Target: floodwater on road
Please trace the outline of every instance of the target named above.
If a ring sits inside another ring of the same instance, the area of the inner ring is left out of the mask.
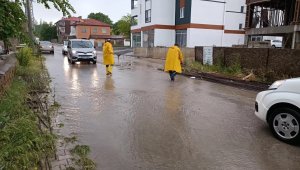
[[[61,53],[61,47],[56,46],[55,55],[45,55],[46,63],[55,91],[57,101],[62,105],[61,109],[65,117],[63,130],[65,134],[77,134],[80,142],[91,147],[91,158],[97,163],[97,169],[106,170],[133,170],[137,169],[156,170],[184,170],[207,169],[226,169],[230,170],[239,169],[300,169],[300,148],[282,143],[272,136],[266,124],[256,118],[254,114],[254,100],[257,92],[244,90],[200,80],[186,78],[179,75],[174,83],[170,82],[167,74],[157,70],[155,65],[141,59],[126,58],[132,62],[125,62],[122,56],[119,63],[114,68],[112,77],[106,77],[105,68],[101,63],[102,57],[99,53],[97,65],[89,64],[81,64],[71,65]]]

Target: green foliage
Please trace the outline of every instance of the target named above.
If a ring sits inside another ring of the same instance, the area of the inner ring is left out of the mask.
[[[130,37],[131,29],[131,15],[129,14],[125,16],[124,16],[117,22],[113,25],[113,33],[116,35],[123,35],[127,37]]]
[[[48,24],[47,22],[42,22],[44,23],[40,23],[40,24],[35,26],[35,30],[34,34],[38,37],[39,37],[41,41],[51,41],[53,39],[57,39],[57,30],[56,26],[51,23]]]
[[[23,11],[21,7],[21,3],[12,2],[7,0],[0,0],[0,39],[7,43],[9,38],[13,38],[14,37],[19,38],[24,35],[23,34],[24,30],[23,29],[25,22],[24,22],[26,18]]]
[[[187,62],[185,69],[185,72],[192,72],[196,73],[200,72],[211,73],[218,73],[230,76],[239,76],[242,74],[242,70],[240,65],[238,64],[237,63],[229,67],[225,67],[217,64],[215,65],[209,66],[211,65],[204,65],[199,62]]]
[[[20,50],[18,54],[17,53],[17,58],[19,62],[20,65],[23,66],[28,66],[30,62],[32,59],[32,49],[28,47],[26,47],[21,49]]]
[[[88,18],[97,20],[105,23],[111,25],[113,25],[113,23],[111,19],[110,20],[109,16],[104,14],[100,12],[96,13],[90,13],[88,16]]]
[[[31,96],[30,92],[35,91],[37,86],[42,86],[38,88],[43,89],[48,86],[46,77],[43,77],[45,71],[42,66],[42,61],[36,57],[31,57],[29,64],[25,66],[18,66],[17,70],[17,74],[12,84],[0,101],[0,169],[37,169],[40,161],[54,154],[55,150],[55,136],[50,133],[49,130],[39,128],[39,122],[38,113],[33,112],[30,108],[28,103]],[[24,48],[24,54],[29,54],[31,50]],[[37,85],[36,82],[44,82]]]
[[[90,154],[90,150],[89,146],[83,145],[76,145],[75,148],[74,147],[71,151],[72,154],[75,154],[81,157],[85,157],[88,156],[89,152]]]
[[[76,165],[77,165],[83,169],[88,170],[92,170],[96,169],[96,165],[92,160],[88,158],[88,154],[90,153],[90,150],[89,146],[83,145],[76,145],[74,149],[71,150],[71,153],[74,155],[76,155],[80,158],[76,160],[75,161]]]
[[[78,141],[77,137],[75,136],[71,137],[65,137],[64,140],[66,143],[72,143],[72,144]]]
[[[62,12],[64,16],[71,16],[71,12],[75,13],[76,12],[75,10],[69,2],[69,0],[37,0],[37,2],[42,4],[46,7],[44,8],[50,9],[50,4],[52,4],[57,10]]]

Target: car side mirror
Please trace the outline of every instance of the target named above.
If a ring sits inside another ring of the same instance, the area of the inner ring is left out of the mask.
[[[68,48],[70,48],[69,44],[67,47]]]

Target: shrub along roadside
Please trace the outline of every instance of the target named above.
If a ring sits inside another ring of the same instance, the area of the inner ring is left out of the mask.
[[[241,78],[245,76],[243,73],[240,65],[236,64],[230,67],[224,67],[218,64],[210,66],[211,65],[204,65],[199,62],[193,61],[187,61],[185,66],[184,68],[184,72],[189,73],[203,73],[201,72],[208,73],[214,73],[231,77],[234,77]]]
[[[31,48],[24,48],[18,55],[18,60],[20,64],[17,68],[17,72],[11,86],[0,100],[0,169],[33,169],[40,168],[46,164],[46,160],[54,154],[55,150],[55,136],[51,134],[51,130],[50,115],[46,114],[47,112],[43,106],[45,101],[47,98],[45,94],[46,89],[48,89],[49,81],[46,70],[44,70],[43,63],[40,57],[33,57]]]

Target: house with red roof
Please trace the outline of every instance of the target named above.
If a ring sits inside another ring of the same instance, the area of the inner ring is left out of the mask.
[[[61,20],[57,22],[58,35],[60,43],[61,42],[70,39],[89,39],[93,40],[97,44],[95,45],[101,44],[106,40],[104,39],[109,39],[113,38],[111,35],[111,29],[110,25],[94,19],[83,19],[80,17],[71,17],[69,18],[64,18]]]

